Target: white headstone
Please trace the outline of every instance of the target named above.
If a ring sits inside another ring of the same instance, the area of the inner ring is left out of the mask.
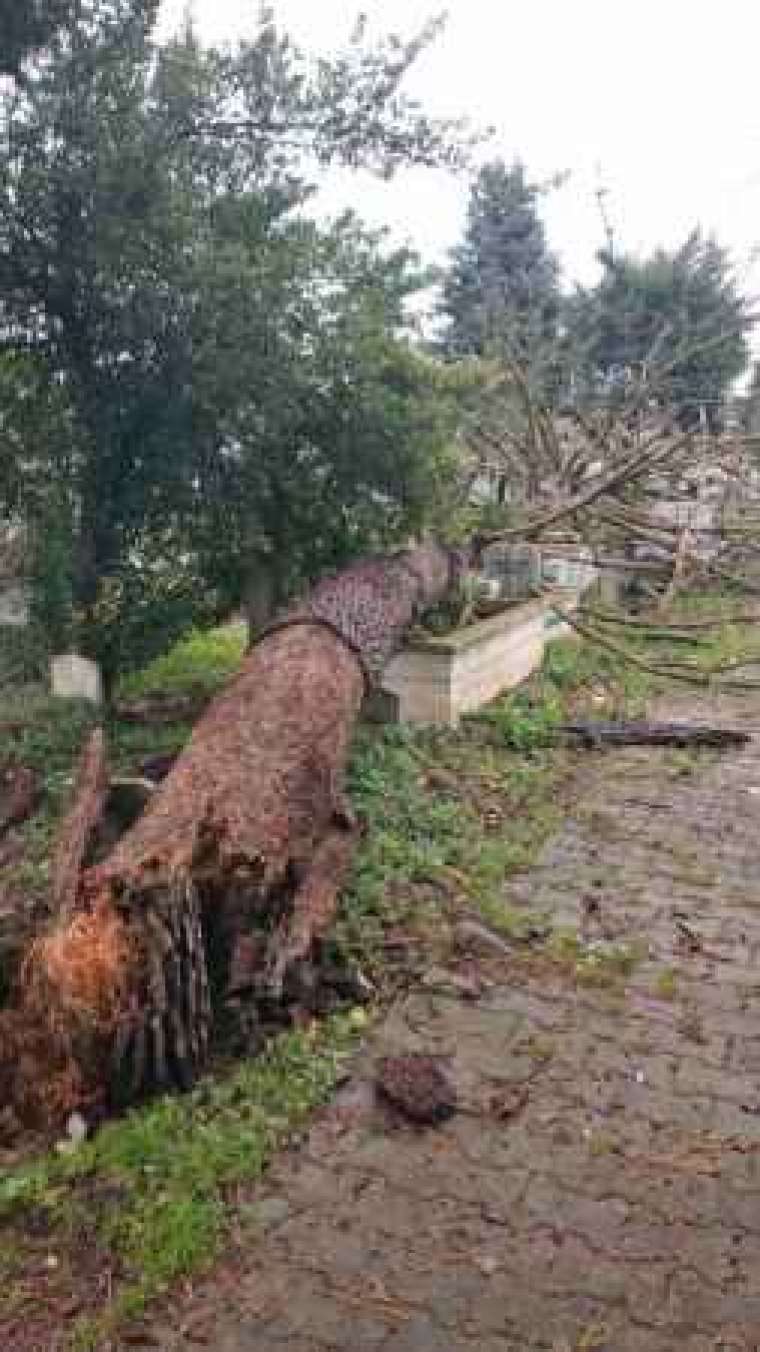
[[[75,653],[57,655],[51,659],[50,669],[52,694],[57,698],[86,700],[95,704],[102,704],[103,694],[100,668],[94,661]]]
[[[17,626],[26,626],[29,621],[29,602],[28,589],[22,582],[11,582],[0,585],[0,625]]]

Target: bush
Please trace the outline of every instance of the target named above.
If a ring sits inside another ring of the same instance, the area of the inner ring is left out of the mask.
[[[212,693],[234,674],[239,667],[246,649],[246,630],[243,624],[225,626],[203,631],[193,630],[174,644],[170,649],[142,670],[127,677],[120,683],[119,692],[120,697],[134,697],[149,694],[193,692]]]

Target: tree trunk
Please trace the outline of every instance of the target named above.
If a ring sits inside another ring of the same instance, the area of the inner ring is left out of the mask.
[[[95,1098],[105,1090],[127,1102],[156,1087],[189,1086],[206,1060],[213,1017],[228,996],[246,989],[260,1014],[296,1003],[299,972],[330,925],[358,829],[343,799],[344,775],[355,723],[366,689],[375,682],[418,613],[443,597],[460,574],[461,558],[433,545],[357,565],[319,584],[302,605],[278,621],[248,655],[240,672],[199,721],[189,744],[139,820],[104,863],[83,873],[78,891],[78,920],[34,947],[26,975],[32,1017],[45,1019],[49,1036],[65,1043],[75,1065],[77,1094]],[[99,933],[110,935],[103,975],[114,988],[107,992],[93,985],[91,951]]]
[[[258,554],[252,564],[245,589],[244,610],[247,624],[249,647],[253,647],[259,636],[271,623],[282,603],[282,583],[275,561],[271,555]]]

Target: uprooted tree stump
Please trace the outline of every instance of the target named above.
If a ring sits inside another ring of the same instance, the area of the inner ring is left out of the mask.
[[[463,559],[433,544],[357,565],[319,584],[299,607],[278,620],[251,651],[238,674],[204,714],[186,748],[142,815],[103,863],[85,868],[86,846],[101,785],[96,748],[82,769],[67,832],[60,846],[63,916],[51,934],[35,943],[25,963],[16,1007],[0,1020],[0,1087],[29,1119],[99,1101],[131,1101],[154,1089],[190,1086],[206,1061],[214,1016],[227,997],[245,995],[264,1018],[298,1001],[299,974],[330,927],[359,829],[343,798],[344,775],[355,722],[367,687],[372,685],[420,612],[442,598],[460,575]]]

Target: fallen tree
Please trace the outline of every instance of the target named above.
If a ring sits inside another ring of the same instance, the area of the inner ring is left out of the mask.
[[[207,1059],[214,1015],[229,996],[246,992],[262,1019],[287,1016],[302,997],[299,984],[319,939],[329,928],[359,828],[343,799],[343,780],[353,729],[365,692],[373,684],[417,615],[447,594],[466,564],[462,555],[431,545],[355,566],[320,583],[298,608],[283,616],[251,651],[237,676],[202,716],[187,747],[140,817],[102,864],[86,867],[86,847],[103,795],[103,753],[97,738],[84,755],[68,832],[57,853],[57,894],[64,913],[51,933],[34,944],[23,968],[15,1007],[0,1017],[0,1094],[15,1105],[19,1118],[38,1125],[76,1107],[133,1100],[156,1088],[190,1086]]]
[[[560,460],[559,485],[549,480],[544,501],[533,502],[522,524],[480,534],[465,555],[430,545],[362,563],[320,583],[299,607],[280,618],[253,648],[239,674],[202,715],[188,746],[175,763],[157,766],[158,788],[142,782],[146,809],[102,862],[103,834],[96,828],[108,796],[103,789],[104,749],[93,742],[82,766],[72,812],[56,855],[54,892],[61,912],[53,931],[34,943],[23,965],[15,1004],[0,1017],[0,1100],[13,1105],[20,1122],[48,1123],[74,1108],[135,1100],[152,1089],[191,1085],[206,1062],[215,1019],[241,1000],[260,1031],[310,1009],[321,939],[328,933],[359,829],[343,799],[343,779],[354,725],[364,696],[421,612],[443,599],[464,570],[492,541],[537,538],[566,519],[602,566],[633,538],[669,537],[673,546],[657,566],[626,558],[621,566],[654,573],[671,592],[684,580],[688,537],[671,526],[664,530],[637,502],[642,480],[654,470],[680,463],[694,439],[662,425],[629,443],[622,432],[600,462],[596,435],[564,455],[548,421],[530,420],[543,430],[547,457]],[[644,670],[704,687],[729,665],[707,672],[685,663],[651,664],[617,643],[584,615],[570,615],[554,600],[555,611],[582,635]],[[752,689],[754,682],[723,677],[721,688]],[[658,638],[670,628],[656,616]]]

